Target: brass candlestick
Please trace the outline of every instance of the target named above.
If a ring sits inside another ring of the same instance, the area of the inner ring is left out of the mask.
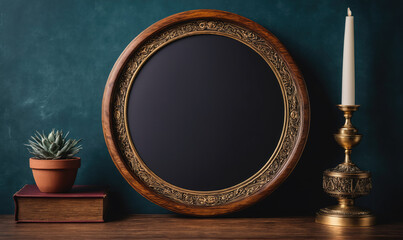
[[[360,142],[362,135],[358,133],[357,129],[352,125],[351,120],[353,113],[358,110],[359,105],[338,105],[339,109],[344,112],[345,121],[344,125],[340,128],[338,133],[334,135],[336,142],[345,149],[345,158],[344,163],[340,164],[334,168],[325,170],[323,176],[323,188],[326,193],[333,197],[337,198],[339,202],[338,205],[328,207],[320,209],[317,213],[316,220],[317,223],[342,226],[370,226],[375,224],[375,216],[368,210],[362,209],[354,205],[354,199],[363,196],[368,195],[372,187],[371,180],[371,176],[370,172],[360,170],[351,160],[351,154],[352,148]]]

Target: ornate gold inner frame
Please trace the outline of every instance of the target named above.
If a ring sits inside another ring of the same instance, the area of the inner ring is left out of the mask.
[[[283,46],[270,32],[250,20],[231,13],[213,10],[196,10],[177,14],[167,18],[153,25],[137,37],[125,50],[113,68],[106,87],[103,102],[103,128],[106,142],[114,163],[129,183],[141,194],[153,202],[170,210],[191,215],[214,215],[227,213],[241,209],[250,205],[272,192],[291,172],[297,163],[305,144],[309,126],[309,104],[307,91],[301,74]],[[248,46],[258,53],[268,64],[276,76],[282,91],[284,103],[284,122],[282,134],[276,149],[263,168],[243,182],[231,187],[214,191],[196,191],[184,189],[168,183],[152,172],[144,163],[133,144],[128,128],[127,117],[127,102],[130,90],[137,74],[145,62],[162,47],[181,38],[201,34],[211,34],[225,36],[236,40]]]

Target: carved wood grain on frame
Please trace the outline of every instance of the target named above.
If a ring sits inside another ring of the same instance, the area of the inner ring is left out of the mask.
[[[105,89],[102,106],[102,122],[105,140],[112,158],[119,171],[132,187],[147,199],[169,210],[184,214],[204,216],[224,214],[240,210],[253,204],[271,193],[285,180],[295,167],[304,149],[309,130],[310,112],[308,93],[301,73],[286,49],[274,35],[258,24],[244,17],[231,13],[215,10],[194,10],[173,15],[154,24],[145,30],[128,45],[115,64],[110,74]],[[193,34],[204,34],[203,31],[213,34],[228,36],[246,44],[260,54],[268,63],[276,75],[281,85],[285,102],[285,130],[276,153],[271,162],[251,178],[240,184],[227,189],[216,191],[192,191],[172,186],[161,179],[146,167],[132,145],[127,129],[127,122],[125,118],[126,104],[126,96],[136,72],[148,57],[160,47],[181,37]]]

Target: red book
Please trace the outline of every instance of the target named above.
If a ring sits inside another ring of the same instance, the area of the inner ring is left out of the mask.
[[[73,186],[70,192],[66,193],[44,193],[40,192],[36,185],[26,185],[16,193],[13,196],[15,203],[15,220],[18,222],[104,222],[105,220],[107,193],[106,187],[100,186],[78,185]]]

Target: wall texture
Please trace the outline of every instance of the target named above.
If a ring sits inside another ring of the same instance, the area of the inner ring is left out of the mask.
[[[234,215],[251,216],[276,216],[314,214],[315,210],[333,202],[321,190],[321,175],[323,170],[334,166],[342,160],[342,150],[335,144],[332,135],[342,123],[342,117],[334,105],[340,103],[343,37],[346,8],[350,6],[355,17],[356,63],[356,103],[363,105],[354,117],[355,124],[364,136],[362,143],[353,151],[353,159],[360,167],[373,173],[374,190],[369,196],[358,201],[361,205],[372,208],[382,218],[395,218],[403,209],[403,189],[400,184],[403,171],[403,163],[400,152],[403,146],[401,142],[403,114],[403,84],[398,74],[402,65],[403,22],[399,16],[403,8],[403,1],[355,1],[311,0],[223,1],[219,0],[183,1],[174,0],[168,1],[157,0],[143,1],[123,0],[111,1],[75,0],[44,1],[0,0],[0,171],[0,214],[11,214],[13,210],[12,194],[25,184],[34,182],[28,163],[29,155],[23,145],[36,129],[48,131],[53,128],[70,129],[72,137],[83,138],[84,150],[79,154],[83,159],[76,184],[109,184],[112,190],[112,207],[115,212],[138,213],[165,213],[169,212],[144,199],[129,186],[114,166],[104,142],[101,124],[101,104],[103,89],[112,66],[127,44],[139,33],[153,23],[174,13],[194,9],[218,9],[237,13],[258,22],[276,35],[288,49],[300,67],[305,78],[311,99],[312,117],[310,137],[304,153],[296,169],[283,185],[265,200],[249,209]]]

